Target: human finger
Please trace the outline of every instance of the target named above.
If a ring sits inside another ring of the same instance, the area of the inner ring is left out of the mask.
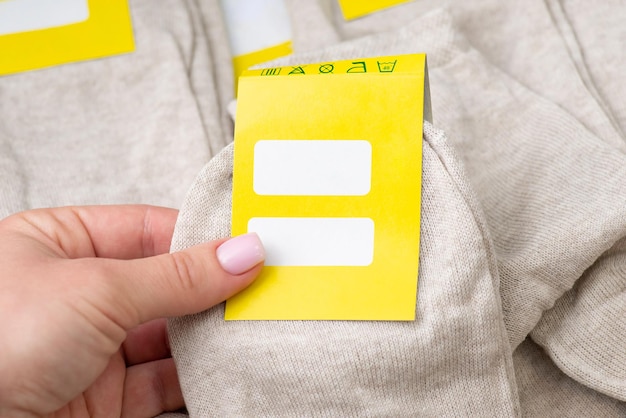
[[[152,319],[190,314],[205,310],[223,301],[249,285],[259,273],[265,258],[265,250],[257,234],[251,233],[225,240],[214,241],[189,248],[183,251],[146,258],[126,261],[105,259],[91,260],[98,262],[100,267],[101,282],[108,291],[108,298],[98,300],[102,310],[106,310],[106,316],[113,319],[127,330]]]
[[[137,327],[128,331],[126,339],[122,346],[126,365],[129,366],[162,359],[172,356],[171,355],[167,332],[167,324],[165,318],[159,318],[140,325]]]
[[[136,365],[128,368],[126,374],[122,407],[122,417],[132,418],[137,417],[156,416],[164,412],[177,410],[185,405],[173,359],[170,358]]]
[[[121,259],[133,259],[168,253],[178,212],[174,209],[144,205],[113,205],[109,206],[80,206],[33,210],[20,213],[3,220],[13,227],[50,245],[56,245],[67,258],[97,257]]]

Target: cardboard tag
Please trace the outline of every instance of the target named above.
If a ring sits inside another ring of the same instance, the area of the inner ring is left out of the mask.
[[[237,90],[237,80],[243,71],[254,65],[269,61],[292,53],[292,39],[290,18],[284,0],[221,0],[221,4],[231,49],[235,84],[235,94]]]
[[[127,0],[2,0],[0,6],[0,75],[48,67],[73,62],[104,57],[134,51],[134,44],[130,14]]]
[[[345,19],[350,20],[365,16],[372,13],[410,1],[411,0],[370,0],[366,1],[360,0],[338,0],[341,9]]]
[[[232,235],[255,231],[266,246],[267,258],[262,274],[249,288],[227,301],[225,320],[413,320],[415,311],[420,233],[422,134],[423,117],[430,115],[426,60],[424,53],[272,68],[245,72],[241,78],[236,120],[232,222]]]

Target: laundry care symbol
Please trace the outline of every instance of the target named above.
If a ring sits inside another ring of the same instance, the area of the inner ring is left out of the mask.
[[[352,74],[357,73],[368,73],[368,61],[363,60],[361,61],[354,61],[339,64],[331,62],[323,63],[318,65],[318,74],[335,74],[336,69],[338,74],[343,72]],[[377,68],[379,73],[393,73],[397,64],[398,60],[396,59],[392,61],[376,61]],[[305,75],[308,73],[304,70],[307,65],[294,66],[292,65],[290,70],[288,67],[284,67],[288,75]],[[283,68],[279,67],[267,68],[261,71],[261,76],[273,76],[280,75]],[[375,70],[376,67],[373,68],[373,62],[369,62],[370,66],[370,72]],[[312,72],[309,69],[309,74]]]
[[[281,71],[281,68],[268,68],[263,70],[262,70],[261,74],[262,76],[279,75]]]
[[[287,74],[290,75],[305,75],[305,72],[303,66],[294,66],[296,67],[292,67],[292,70]]]
[[[319,73],[322,74],[328,74],[333,72],[334,68],[334,64],[330,63],[326,63],[319,66]]]
[[[394,71],[397,60],[386,62],[377,61],[379,72],[384,73],[391,73]]]
[[[353,66],[349,68],[346,72],[349,73],[366,73],[367,69],[365,61],[355,61],[357,62],[352,62]]]

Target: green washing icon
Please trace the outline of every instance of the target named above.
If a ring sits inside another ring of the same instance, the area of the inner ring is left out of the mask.
[[[386,62],[377,61],[379,72],[384,73],[391,73],[394,71],[397,60]]]

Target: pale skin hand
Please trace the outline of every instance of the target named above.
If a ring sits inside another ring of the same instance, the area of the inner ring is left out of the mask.
[[[199,312],[217,304],[249,285],[262,268],[262,255],[247,255],[242,274],[225,272],[215,251],[225,240],[211,242],[174,254],[167,254],[177,214],[176,210],[144,206],[104,206],[48,209],[25,212],[0,220],[0,416],[15,417],[48,415],[62,417],[154,416],[164,411],[175,410],[184,405],[174,363],[170,356],[164,318]]]

